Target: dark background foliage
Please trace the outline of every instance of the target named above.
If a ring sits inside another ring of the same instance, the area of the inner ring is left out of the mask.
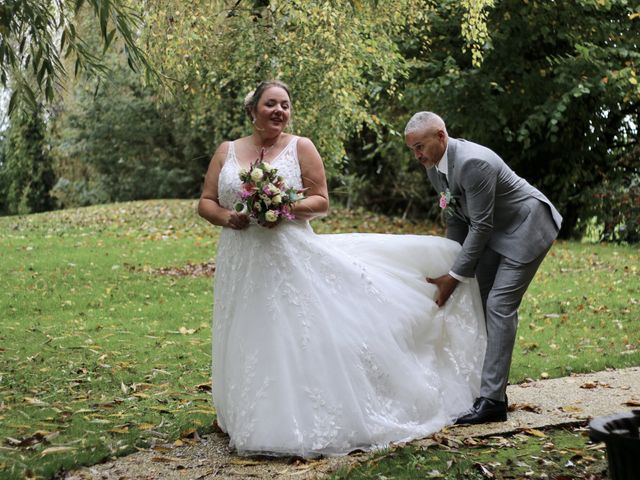
[[[525,2],[508,0],[497,3],[490,16],[491,42],[485,49],[484,61],[478,69],[472,66],[468,55],[463,53],[459,26],[450,21],[456,8],[453,2],[441,4],[431,28],[431,48],[427,56],[413,52],[410,44],[404,49],[407,55],[414,54],[419,64],[404,88],[405,99],[397,127],[401,128],[407,112],[430,110],[440,113],[447,123],[450,135],[483,144],[498,152],[514,170],[549,196],[564,214],[563,237],[582,237],[587,225],[586,219],[595,216],[606,226],[603,239],[621,238],[610,234],[611,221],[627,223],[627,230],[637,229],[639,196],[636,189],[640,172],[636,154],[631,153],[637,144],[640,104],[635,77],[630,74],[630,66],[637,66],[639,57],[640,20],[630,21],[627,2],[614,2],[606,9],[565,2]],[[382,141],[359,139],[353,157],[362,160],[356,162],[355,175],[368,179],[372,187],[368,195],[379,208],[397,213],[407,208],[414,214],[433,213],[434,194],[412,182],[404,171],[415,167],[396,161],[403,155],[401,151],[390,152],[391,134]],[[608,191],[605,202],[594,202],[593,191]],[[405,203],[397,203],[405,191],[411,191]],[[614,195],[610,187],[616,185],[620,195]],[[623,212],[614,218],[610,212],[619,210]]]

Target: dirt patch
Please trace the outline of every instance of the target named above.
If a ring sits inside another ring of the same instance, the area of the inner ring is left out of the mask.
[[[215,262],[205,262],[207,263],[193,264],[189,263],[183,266],[163,267],[155,268],[148,266],[143,266],[125,265],[129,271],[147,273],[153,275],[159,275],[175,277],[183,277],[187,276],[194,277],[213,277],[215,273]]]

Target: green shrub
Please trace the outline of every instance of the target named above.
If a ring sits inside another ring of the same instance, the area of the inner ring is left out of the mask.
[[[15,113],[11,120],[3,146],[3,153],[0,165],[0,212],[11,214],[21,214],[51,210],[55,207],[55,203],[49,192],[55,182],[55,176],[49,151],[49,147],[45,139],[45,124],[43,120],[41,110],[29,111],[22,110]]]
[[[613,169],[611,176],[606,178],[603,183],[586,191],[584,196],[587,203],[585,218],[594,222],[599,241],[636,243],[640,243],[640,147],[636,147],[633,151],[622,158],[617,168]]]

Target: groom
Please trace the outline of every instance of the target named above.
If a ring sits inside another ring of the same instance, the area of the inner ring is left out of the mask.
[[[427,171],[428,177],[441,198],[441,205],[445,210],[448,237],[462,244],[462,248],[449,273],[437,278],[427,280],[438,287],[437,305],[443,306],[459,282],[464,282],[475,275],[478,281],[485,312],[487,335],[487,347],[482,371],[480,395],[469,412],[457,419],[456,424],[473,424],[507,420],[506,388],[518,322],[518,308],[527,288],[558,233],[562,218],[550,201],[539,191],[514,173],[498,155],[486,147],[460,139],[449,138],[444,121],[436,114],[429,112],[419,112],[412,117],[405,128],[405,142]]]

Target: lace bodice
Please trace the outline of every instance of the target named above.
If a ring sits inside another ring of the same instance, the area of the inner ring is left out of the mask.
[[[239,201],[239,194],[242,182],[239,177],[240,166],[235,153],[235,142],[230,142],[227,156],[220,173],[218,183],[218,196],[220,205],[225,208],[232,209],[235,203]],[[277,169],[279,175],[283,177],[289,186],[298,189],[303,188],[297,153],[297,142],[300,137],[294,136],[284,149],[272,160],[269,163]]]

